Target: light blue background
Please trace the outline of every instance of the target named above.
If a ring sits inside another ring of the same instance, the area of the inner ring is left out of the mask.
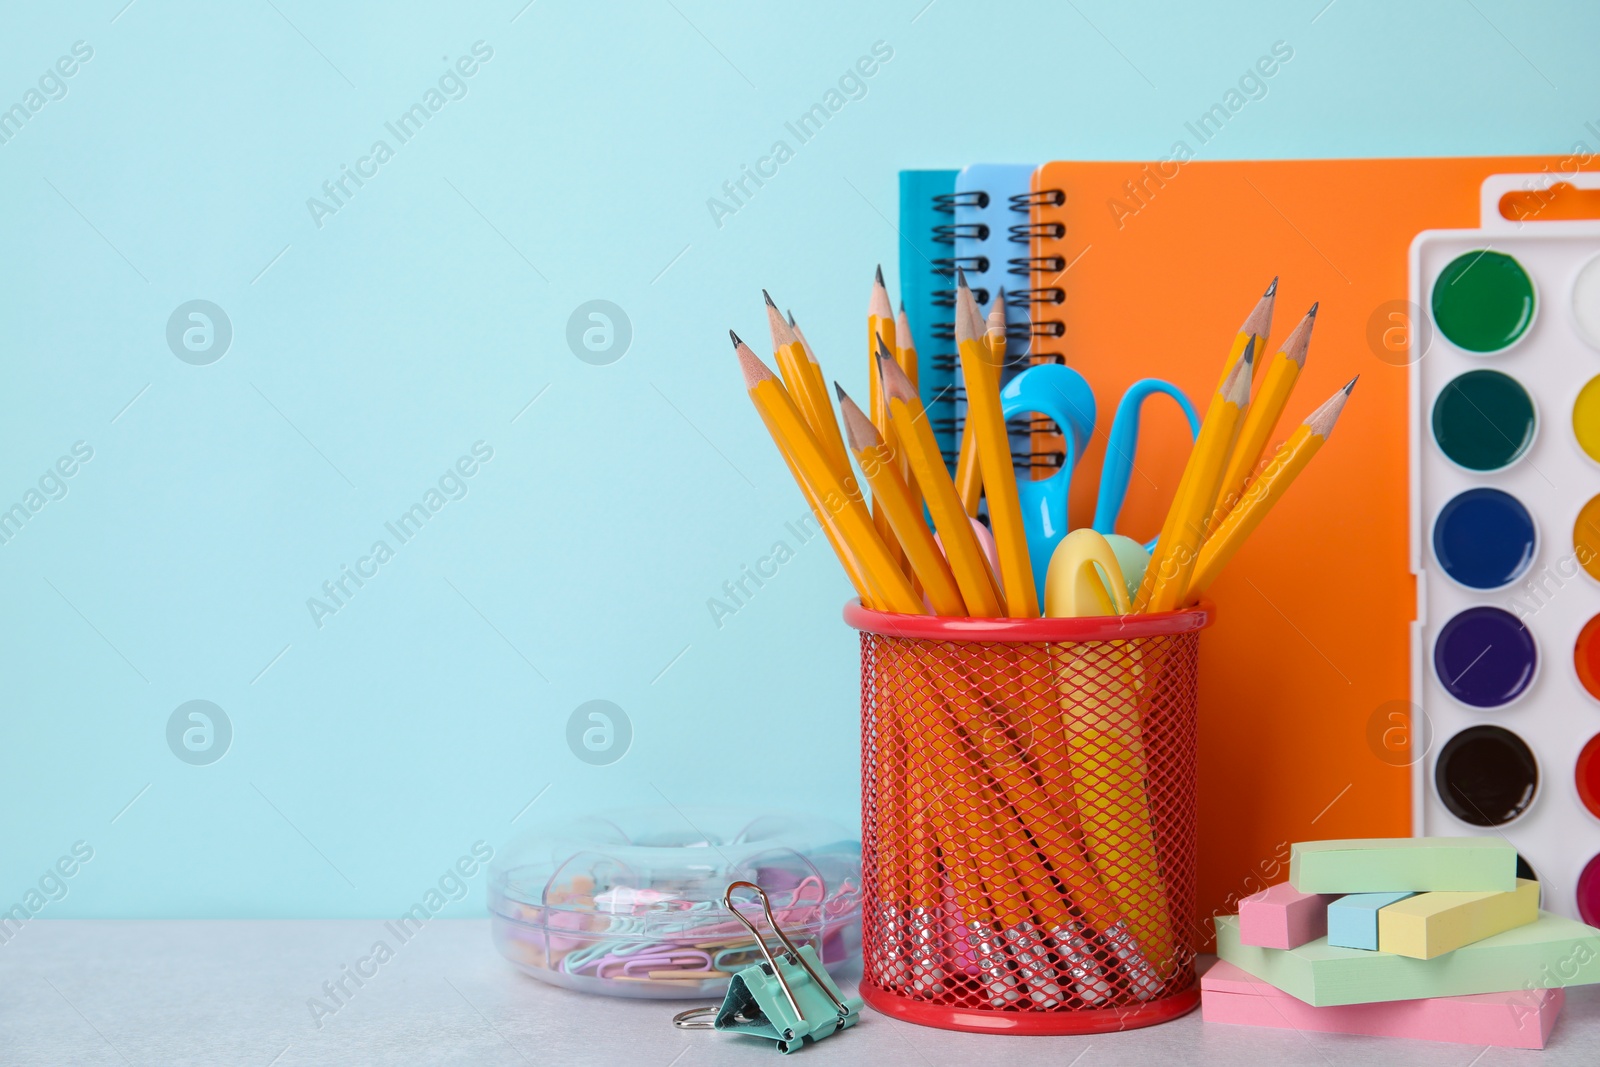
[[[0,31],[0,108],[14,103],[79,39],[95,50],[67,87],[0,148],[0,507],[9,506],[80,439],[95,455],[10,542],[1,546],[0,910],[81,839],[96,853],[41,916],[362,916],[398,914],[479,838],[500,849],[521,824],[620,802],[775,802],[853,821],[857,796],[855,638],[838,617],[849,588],[821,538],[805,545],[739,613],[716,628],[705,603],[806,511],[742,390],[724,332],[731,325],[765,345],[760,286],[797,311],[830,374],[863,389],[862,322],[873,263],[894,274],[897,169],[1056,158],[1157,158],[1277,40],[1295,55],[1200,158],[1565,152],[1600,122],[1600,7],[1487,0],[1112,4],[818,3],[761,6],[682,0],[326,4],[304,0],[8,5]],[[495,456],[336,616],[315,627],[305,603],[480,439]],[[305,202],[371,143],[478,40],[495,52],[454,100],[319,229]],[[632,751],[610,767],[581,763],[564,741],[568,714],[588,699],[615,700],[633,720]],[[231,350],[209,367],[180,362],[163,337],[172,309],[196,297],[221,304],[235,329]],[[181,763],[166,746],[167,716],[190,699],[216,701],[234,724],[231,751],[209,767]],[[635,339],[620,363],[587,365],[565,343],[568,314],[595,297],[625,308]],[[784,130],[879,40],[894,55],[807,145]],[[705,202],[782,138],[796,156],[720,229]],[[451,915],[481,913],[482,875]]]

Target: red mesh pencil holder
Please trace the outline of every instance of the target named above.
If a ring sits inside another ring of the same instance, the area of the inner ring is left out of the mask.
[[[1199,1004],[1194,966],[1197,808],[1197,691],[1199,631],[1211,620],[1206,609],[1139,616],[1061,619],[959,619],[879,613],[850,603],[844,619],[861,632],[863,956],[862,997],[877,1010],[912,1022],[963,1031],[1081,1035],[1150,1025],[1180,1016]]]

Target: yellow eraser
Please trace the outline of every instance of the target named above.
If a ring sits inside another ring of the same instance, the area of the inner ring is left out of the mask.
[[[1516,890],[1508,892],[1433,892],[1414,895],[1378,911],[1378,950],[1419,959],[1431,959],[1502,932],[1534,922],[1538,916],[1539,882],[1518,878]]]

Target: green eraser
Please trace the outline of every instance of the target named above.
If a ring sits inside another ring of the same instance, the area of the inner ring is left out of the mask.
[[[1315,894],[1332,893],[1341,894],[1405,892],[1510,892],[1516,889],[1517,851],[1501,837],[1441,837],[1437,838],[1386,838],[1333,840],[1295,843],[1291,849],[1289,881],[1297,892]]]
[[[1314,1007],[1504,992],[1510,996],[1529,995],[1536,989],[1600,983],[1600,930],[1561,916],[1541,911],[1536,921],[1426,960],[1377,951],[1331,947],[1325,937],[1287,951],[1241,944],[1237,916],[1216,917],[1217,956]]]

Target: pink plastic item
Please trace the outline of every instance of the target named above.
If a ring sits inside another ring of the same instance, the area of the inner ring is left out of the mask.
[[[1327,935],[1327,907],[1336,895],[1300,893],[1285,881],[1239,901],[1239,936],[1242,944],[1277,949],[1292,949]]]
[[[1517,990],[1506,992],[1351,1005],[1313,1007],[1225,962],[1219,961],[1201,979],[1203,1018],[1205,1022],[1357,1035],[1407,1038],[1512,1048],[1543,1049],[1566,998],[1562,989]]]

